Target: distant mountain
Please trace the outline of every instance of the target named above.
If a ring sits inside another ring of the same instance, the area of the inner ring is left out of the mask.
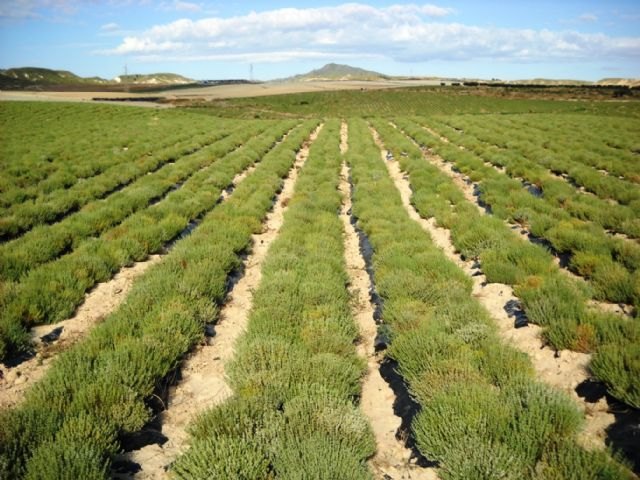
[[[25,67],[0,70],[0,89],[28,89],[42,87],[78,87],[86,90],[92,86],[106,88],[113,86],[131,85],[148,86],[167,86],[194,83],[196,82],[180,75],[169,73],[163,73],[139,75],[123,75],[110,80],[97,77],[81,77],[69,71],[32,67]]]
[[[331,80],[335,81],[348,80],[382,80],[392,78],[380,73],[346,65],[330,63],[320,68],[309,72],[305,74],[298,75],[282,80],[286,81],[302,82],[307,81],[326,81]]]

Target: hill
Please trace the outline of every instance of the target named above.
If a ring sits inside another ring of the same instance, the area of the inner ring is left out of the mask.
[[[605,78],[598,81],[597,84],[600,85],[626,86],[631,87],[640,87],[640,79],[636,78],[635,79],[629,78]]]
[[[282,80],[295,82],[308,81],[333,81],[356,80],[364,80],[366,81],[390,79],[391,77],[384,75],[380,73],[346,65],[331,63],[317,69],[313,70],[305,74],[298,75]]]
[[[49,86],[50,85],[105,85],[111,81],[97,77],[84,78],[78,76],[71,72],[63,70],[53,70],[44,68],[30,67],[24,67],[20,68],[13,68],[5,70],[0,70],[0,88],[14,88],[27,87],[37,85]]]
[[[32,67],[23,67],[0,70],[0,89],[25,89],[56,88],[60,87],[69,88],[79,88],[85,90],[89,88],[103,89],[115,86],[131,85],[146,86],[168,86],[189,84],[196,82],[183,76],[171,73],[162,73],[138,75],[123,75],[110,80],[97,77],[81,77],[69,71]]]
[[[157,73],[153,74],[138,74],[116,76],[113,80],[117,83],[121,83],[139,85],[181,85],[194,83],[195,81],[186,77],[177,74],[169,73]]]

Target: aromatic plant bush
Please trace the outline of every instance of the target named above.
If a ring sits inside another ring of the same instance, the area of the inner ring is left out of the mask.
[[[119,225],[105,232],[98,238],[91,238],[70,254],[32,270],[13,288],[7,290],[7,298],[1,299],[6,307],[0,315],[0,359],[30,349],[28,334],[23,330],[33,325],[57,321],[69,317],[84,298],[85,292],[99,282],[108,280],[122,267],[136,261],[144,260],[149,254],[161,252],[169,241],[177,238],[191,222],[202,216],[218,204],[220,192],[231,184],[234,176],[255,162],[274,145],[274,136],[279,136],[292,127],[291,121],[276,124],[262,134],[248,141],[246,146],[256,152],[250,155],[241,149],[235,151],[195,174],[179,189],[173,192],[160,202],[129,217]]]
[[[247,331],[238,344],[234,360],[226,369],[234,397],[204,414],[190,427],[191,447],[172,467],[177,478],[209,478],[211,472],[224,472],[228,477],[242,478],[248,466],[252,468],[251,478],[371,478],[365,460],[374,453],[375,444],[370,427],[356,404],[360,391],[360,382],[365,366],[352,347],[358,333],[351,314],[343,252],[343,236],[342,225],[336,214],[341,202],[337,189],[341,159],[338,142],[339,123],[334,120],[325,124],[299,177],[278,237],[271,246],[263,267],[261,285],[255,293]],[[207,467],[206,459],[216,459],[216,467]],[[226,445],[238,445],[237,451],[231,451]]]
[[[374,249],[373,264],[376,288],[384,303],[382,318],[392,336],[388,355],[393,358],[414,399],[419,402],[420,411],[411,424],[418,450],[429,459],[438,461],[443,478],[535,478],[543,460],[559,440],[577,447],[576,438],[582,422],[582,414],[565,395],[535,381],[533,370],[526,355],[501,344],[492,320],[473,298],[468,277],[443,256],[417,224],[409,219],[390,179],[384,178],[385,168],[366,126],[361,120],[350,122],[350,149],[348,154],[355,188],[354,214]],[[407,172],[414,191],[420,192],[435,180],[424,174],[425,184],[414,178],[414,173],[428,167],[419,152],[400,139],[399,132],[374,121],[384,140]],[[585,473],[601,460],[600,456],[585,451]],[[406,278],[403,288],[388,288],[395,278]],[[623,478],[630,476],[623,466],[617,465],[617,473]],[[432,191],[427,195],[435,201],[439,196]],[[400,315],[406,307],[413,315]],[[513,242],[512,237],[505,235],[505,241]],[[489,243],[487,249],[495,248],[496,243]],[[470,215],[473,210],[461,210]]]
[[[53,472],[65,471],[97,478],[107,478],[114,449],[114,438],[139,430],[152,416],[146,401],[164,376],[177,366],[181,358],[203,335],[205,324],[217,320],[218,307],[224,300],[227,276],[241,264],[239,256],[249,245],[252,234],[258,231],[285,176],[293,164],[296,150],[313,127],[313,122],[292,130],[283,143],[264,155],[253,173],[236,188],[228,200],[208,214],[190,236],[178,242],[163,261],[146,272],[134,286],[125,303],[81,342],[60,355],[45,377],[28,392],[24,401],[18,408],[0,414],[0,478],[39,477],[43,464],[58,465]],[[88,436],[82,420],[87,416],[105,419],[99,431],[91,434],[92,441],[79,448],[79,439]]]

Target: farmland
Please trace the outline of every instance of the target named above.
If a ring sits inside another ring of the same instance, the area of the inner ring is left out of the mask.
[[[499,97],[418,87],[373,91],[337,91],[196,102],[181,108],[155,109],[96,104],[1,102],[0,116],[0,478],[206,478],[633,479],[640,473],[640,324],[640,104],[634,101],[581,101]],[[105,299],[99,314],[80,314],[98,298]],[[130,282],[117,283],[129,271]]]

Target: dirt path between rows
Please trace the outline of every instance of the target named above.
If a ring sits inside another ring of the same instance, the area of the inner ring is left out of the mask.
[[[490,209],[483,204],[479,197],[479,184],[470,180],[468,176],[456,170],[453,164],[444,160],[440,156],[435,155],[425,148],[421,148],[411,137],[407,136],[422,152],[425,158],[449,177],[462,192],[466,200],[475,205],[481,214],[488,214]],[[633,310],[633,305],[611,303],[606,301],[590,300],[588,304],[605,312],[631,317]],[[554,262],[561,273],[579,283],[587,283],[586,279],[574,273],[563,263],[566,259],[555,251],[549,243],[545,242],[546,247],[552,252]],[[503,222],[517,235],[525,241],[534,243],[545,240],[534,237],[526,226],[513,224],[505,220]],[[446,137],[441,137],[434,131],[428,127],[422,126],[424,130],[437,137],[445,143],[450,143]],[[505,174],[505,169],[485,162],[487,166]],[[390,123],[394,128],[398,128],[395,124]],[[460,149],[465,149],[459,146]]]
[[[370,280],[366,268],[365,261],[361,253],[358,235],[352,221],[351,211],[352,205],[349,167],[343,162],[341,173],[339,189],[343,197],[340,215],[345,230],[345,259],[350,282],[349,291],[354,301],[353,312],[360,331],[360,338],[357,347],[358,354],[367,361],[367,372],[363,381],[360,405],[372,427],[376,441],[377,451],[368,463],[376,479],[392,480],[401,479],[434,480],[438,478],[435,469],[419,467],[412,459],[412,451],[396,438],[402,422],[401,418],[394,413],[395,394],[389,385],[383,378],[380,371],[380,363],[385,355],[376,353],[374,343],[377,333],[377,327],[374,317],[375,308],[368,294],[370,287]],[[346,122],[341,126],[341,153],[346,153],[348,136]]]
[[[262,265],[271,244],[277,236],[283,223],[288,203],[293,194],[299,172],[308,158],[310,146],[317,137],[321,129],[321,124],[310,136],[298,153],[294,165],[284,183],[283,188],[276,198],[273,209],[267,216],[262,233],[253,235],[251,253],[244,262],[244,273],[228,294],[227,300],[221,311],[212,341],[198,347],[183,363],[180,370],[181,379],[177,386],[171,389],[166,409],[159,415],[162,435],[167,439],[162,445],[155,443],[125,454],[126,460],[139,464],[141,469],[132,477],[138,479],[163,479],[168,477],[167,470],[170,464],[186,449],[188,437],[186,429],[195,416],[206,409],[222,403],[233,394],[226,380],[225,365],[234,357],[236,341],[245,331],[252,304],[253,292],[259,287]],[[118,478],[133,478],[126,475]]]
[[[412,192],[410,183],[407,177],[401,170],[397,161],[387,161],[387,152],[376,131],[371,129],[375,140],[381,151],[381,156],[401,196],[403,204],[411,219],[417,222],[431,237],[434,243],[459,267],[473,279],[473,295],[487,309],[498,326],[501,337],[515,348],[529,355],[538,379],[569,394],[585,414],[586,425],[579,439],[586,448],[605,448],[605,429],[615,422],[615,416],[608,412],[607,400],[603,398],[594,404],[587,403],[577,395],[575,388],[589,377],[587,367],[591,355],[565,350],[557,353],[553,350],[545,346],[541,338],[542,327],[531,324],[524,328],[514,328],[514,320],[507,312],[510,304],[520,304],[519,300],[513,293],[513,289],[508,285],[496,283],[488,283],[486,277],[475,262],[464,261],[456,251],[451,239],[449,230],[437,226],[433,218],[424,220],[410,203]]]
[[[144,261],[135,263],[130,267],[124,267],[109,281],[98,284],[85,295],[85,300],[78,308],[73,317],[55,324],[50,324],[33,327],[31,333],[35,346],[35,355],[13,367],[0,366],[0,409],[15,407],[23,400],[26,390],[33,384],[42,378],[59,353],[63,352],[85,337],[90,331],[119,307],[128,294],[135,280],[149,268],[159,262],[168,252],[173,244],[182,238],[181,234],[167,244],[164,253],[151,255]],[[256,169],[254,164],[236,175],[229,187],[221,192],[220,202],[226,201],[235,187]],[[42,336],[50,336],[48,340],[42,341]]]
[[[24,397],[25,391],[33,384],[43,377],[59,353],[66,350],[85,337],[88,332],[101,322],[123,302],[136,279],[152,266],[160,261],[162,255],[151,255],[147,260],[135,263],[131,266],[121,269],[110,281],[100,283],[86,294],[84,302],[78,309],[72,318],[53,324],[49,324],[34,327],[31,332],[33,339],[36,344],[36,355],[14,367],[2,367],[0,379],[0,409],[10,408],[19,404]],[[47,335],[52,339],[47,342],[40,338]]]

